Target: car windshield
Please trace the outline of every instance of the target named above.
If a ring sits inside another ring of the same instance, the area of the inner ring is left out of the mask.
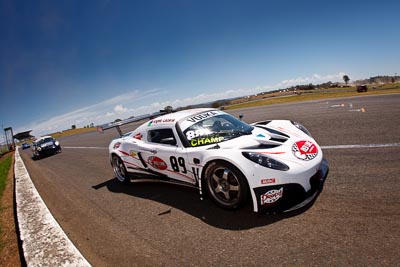
[[[43,138],[45,139],[41,139],[37,141],[36,140],[36,144],[40,145],[41,144],[51,142],[53,142],[53,138]]]
[[[247,124],[228,114],[221,111],[213,111],[200,114],[188,119],[181,123],[181,128],[186,139],[190,146],[193,147],[201,146],[218,143],[236,138],[243,135],[251,134],[254,127]]]

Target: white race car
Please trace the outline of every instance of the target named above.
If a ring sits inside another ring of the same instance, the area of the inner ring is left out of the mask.
[[[124,183],[137,179],[154,178],[188,184],[199,189],[200,196],[206,193],[218,205],[226,209],[238,209],[251,197],[254,211],[287,211],[303,207],[315,199],[321,190],[329,169],[320,147],[302,125],[286,120],[277,120],[257,122],[250,125],[220,110],[201,108],[181,111],[162,115],[143,124],[135,130],[113,140],[109,147],[110,162],[118,180]],[[116,127],[120,131],[119,126],[134,120],[100,126],[100,130]],[[137,120],[146,118],[141,116]]]

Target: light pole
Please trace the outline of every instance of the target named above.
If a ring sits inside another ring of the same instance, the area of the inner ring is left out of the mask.
[[[12,127],[8,127],[4,129],[4,130],[6,141],[9,151],[11,151],[15,149],[15,144],[14,140]],[[9,131],[11,134],[10,142],[9,144],[7,132]],[[11,142],[11,146],[10,144]]]

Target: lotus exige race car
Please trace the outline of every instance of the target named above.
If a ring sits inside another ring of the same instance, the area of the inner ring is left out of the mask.
[[[109,146],[110,162],[118,180],[125,183],[135,179],[154,177],[192,185],[198,188],[201,196],[205,190],[211,199],[219,206],[228,209],[236,209],[242,206],[250,196],[254,211],[287,211],[303,207],[315,199],[320,191],[328,173],[328,165],[319,146],[306,129],[300,124],[285,120],[277,120],[257,122],[249,125],[231,115],[217,109],[191,109],[163,115],[143,124],[135,130],[113,140]],[[118,125],[108,124],[100,126],[100,130],[116,127],[120,130]]]
[[[57,153],[61,153],[62,150],[59,141],[54,138],[51,136],[44,136],[35,140],[32,144],[32,155],[33,159],[39,159],[45,156],[53,155]]]

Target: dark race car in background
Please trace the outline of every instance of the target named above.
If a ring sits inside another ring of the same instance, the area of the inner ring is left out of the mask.
[[[361,93],[362,92],[367,92],[368,90],[368,89],[367,85],[360,85],[358,86],[357,87],[357,92]]]
[[[22,149],[24,150],[30,148],[30,144],[27,143],[23,143],[21,146]]]
[[[38,159],[61,152],[61,146],[59,142],[54,138],[50,136],[44,136],[35,140],[32,144],[32,149],[33,159]]]

